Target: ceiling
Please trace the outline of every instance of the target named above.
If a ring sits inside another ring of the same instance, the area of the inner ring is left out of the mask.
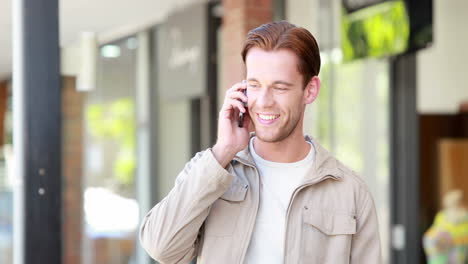
[[[61,47],[66,47],[76,42],[81,32],[86,31],[91,31],[96,32],[101,43],[108,42],[126,36],[163,21],[168,14],[176,10],[195,2],[206,2],[206,0],[137,0],[133,1],[123,0],[63,0],[59,1],[60,7],[59,15],[60,21],[60,43]],[[12,63],[12,0],[2,0],[0,12],[0,80],[8,79],[11,75]]]

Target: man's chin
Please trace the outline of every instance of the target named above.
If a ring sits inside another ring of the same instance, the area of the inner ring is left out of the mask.
[[[273,143],[279,142],[279,141],[283,140],[283,139],[279,133],[266,133],[263,131],[255,131],[255,136],[260,140],[264,142]]]
[[[260,140],[264,142],[271,143],[275,143],[283,141],[289,137],[294,132],[294,128],[292,129],[287,129],[287,127],[280,127],[282,128],[275,127],[267,128],[260,126],[255,126],[255,123],[254,126],[255,136]]]

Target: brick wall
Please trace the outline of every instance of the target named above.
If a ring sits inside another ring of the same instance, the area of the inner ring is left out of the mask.
[[[7,102],[9,94],[8,87],[8,83],[5,81],[0,83],[0,146],[4,146],[5,132],[5,116],[7,108]]]
[[[62,77],[62,144],[63,196],[63,226],[63,263],[68,264],[81,264],[82,244],[83,194],[82,184],[83,172],[82,166],[83,148],[83,114],[84,94],[76,91],[75,86],[76,78],[72,77]]]
[[[222,82],[224,90],[230,87],[234,84],[242,80],[245,76],[245,68],[240,55],[245,37],[248,31],[265,23],[272,22],[273,12],[272,0],[223,0],[223,37],[222,41],[223,49],[223,78]]]

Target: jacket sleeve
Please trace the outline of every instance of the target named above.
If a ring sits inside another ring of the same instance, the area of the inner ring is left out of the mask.
[[[209,213],[210,206],[224,193],[232,182],[233,177],[217,162],[210,149],[199,153],[189,162],[188,162],[183,170],[177,177],[175,185],[166,197],[151,209],[144,218],[141,225],[139,235],[141,245],[151,257],[161,263],[188,263],[196,256],[199,242],[197,238],[201,227]]]
[[[357,216],[357,227],[356,232],[353,236],[351,248],[351,253],[350,264],[377,264],[382,263],[381,249],[379,232],[377,215],[374,203],[370,193],[366,191],[366,194],[363,199],[364,201]]]

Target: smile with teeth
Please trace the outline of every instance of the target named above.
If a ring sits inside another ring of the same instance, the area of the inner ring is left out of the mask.
[[[258,116],[262,119],[267,121],[269,120],[273,120],[278,118],[280,116],[278,115],[270,115],[258,114]]]

